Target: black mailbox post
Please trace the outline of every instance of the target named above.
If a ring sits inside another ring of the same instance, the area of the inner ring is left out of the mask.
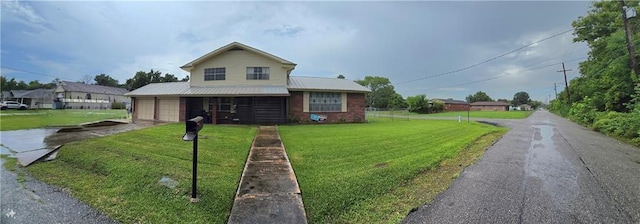
[[[204,119],[200,115],[196,117],[189,120],[185,122],[186,129],[185,134],[183,137],[183,141],[193,141],[193,158],[192,187],[191,202],[198,202],[197,193],[197,159],[198,133],[202,128]]]

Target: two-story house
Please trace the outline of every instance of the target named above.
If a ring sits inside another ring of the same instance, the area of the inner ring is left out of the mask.
[[[132,98],[134,112],[132,120],[148,120],[170,122],[178,122],[198,116],[204,116],[207,123],[217,124],[226,123],[238,123],[245,124],[268,123],[307,122],[312,114],[327,117],[326,122],[365,122],[365,93],[371,91],[352,81],[343,79],[303,77],[290,76],[297,64],[238,42],[233,42],[200,57],[182,66],[183,70],[190,72],[190,82],[152,83],[126,94]]]

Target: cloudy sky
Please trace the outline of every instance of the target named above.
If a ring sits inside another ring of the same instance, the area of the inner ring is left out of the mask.
[[[560,63],[565,61],[569,79],[579,76],[578,63],[586,59],[588,49],[585,44],[572,42],[571,22],[586,14],[591,3],[586,1],[500,1],[496,2],[476,1],[447,2],[435,1],[411,2],[213,2],[209,1],[187,2],[74,2],[11,1],[1,0],[1,75],[19,80],[49,82],[57,77],[63,80],[78,81],[87,75],[108,74],[123,83],[138,71],[159,70],[164,73],[171,73],[181,78],[189,74],[178,67],[229,42],[237,41],[271,53],[298,64],[292,75],[299,76],[336,77],[339,73],[354,81],[368,75],[388,77],[403,97],[424,94],[429,98],[452,98],[464,100],[465,96],[481,90],[495,99],[502,98],[511,99],[517,91],[527,91],[533,99],[546,102],[549,95],[553,98],[553,85],[558,82],[558,91],[564,89]]]

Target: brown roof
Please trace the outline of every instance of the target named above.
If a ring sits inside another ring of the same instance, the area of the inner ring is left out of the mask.
[[[475,102],[471,103],[471,106],[509,106],[510,104],[505,102],[499,101],[478,101],[480,102]]]

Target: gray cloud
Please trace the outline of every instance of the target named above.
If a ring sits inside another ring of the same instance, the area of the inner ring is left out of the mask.
[[[108,74],[123,82],[139,70],[158,69],[181,77],[188,74],[178,67],[231,41],[238,41],[298,63],[293,75],[334,77],[342,73],[350,79],[358,79],[368,75],[388,76],[395,84],[466,67],[551,35],[571,28],[569,24],[579,16],[584,15],[590,3],[586,2],[315,2],[34,2],[2,1],[2,64],[39,72],[59,75],[64,79],[76,80],[85,75]],[[544,100],[549,89],[559,80],[559,66],[528,70],[533,67],[586,56],[585,44],[572,44],[570,33],[543,42],[491,62],[461,72],[395,86],[404,97],[424,93],[431,97],[463,99],[467,95],[481,90],[496,98],[512,98],[516,91],[540,92],[536,99]],[[572,71],[570,77],[577,77],[577,60],[566,64]],[[456,85],[503,75],[495,80],[465,85]],[[48,81],[50,77],[24,76]]]

